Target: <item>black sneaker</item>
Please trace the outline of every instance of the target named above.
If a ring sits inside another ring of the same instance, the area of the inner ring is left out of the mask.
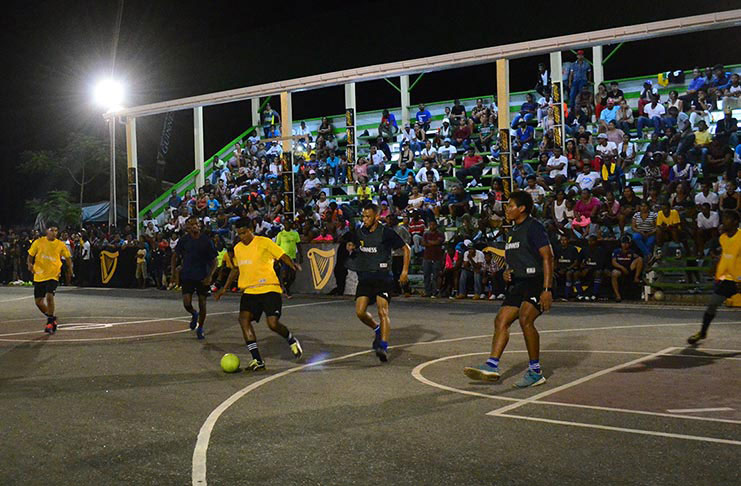
[[[701,332],[697,332],[691,336],[687,339],[688,344],[693,345],[697,344],[700,340],[702,340],[706,338],[706,334],[705,334]]]
[[[379,349],[380,347],[380,338],[378,334],[376,334],[373,341],[372,345],[372,349],[375,350]]]
[[[379,359],[380,361],[384,363],[388,361],[388,350],[384,349],[379,346],[376,350],[376,355]]]

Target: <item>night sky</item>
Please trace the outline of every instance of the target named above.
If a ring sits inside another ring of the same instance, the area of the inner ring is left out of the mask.
[[[348,68],[617,26],[739,8],[741,1],[686,2],[507,2],[503,12],[500,1],[441,2],[351,1],[297,2],[126,1],[123,8],[114,74],[127,85],[127,107]],[[19,154],[24,150],[57,149],[72,131],[107,136],[100,110],[91,104],[93,82],[111,73],[118,0],[61,2],[43,1],[5,2],[0,37],[3,51],[1,164],[5,181],[0,192],[0,225],[23,222],[20,209],[23,200],[42,195],[34,193],[34,183],[15,174]],[[741,29],[737,28],[626,44],[605,66],[605,78],[631,76],[703,65],[741,63]],[[494,64],[427,75],[412,91],[412,102],[474,96],[495,91]],[[250,124],[249,102],[204,109],[207,158]],[[192,112],[177,112],[165,179],[176,181],[193,169]],[[345,107],[342,87],[293,95],[294,119],[341,113]],[[160,136],[162,117],[138,120],[140,171],[152,171]],[[362,111],[398,105],[398,93],[382,80],[357,85],[358,109]],[[511,90],[528,89],[535,85],[534,67],[548,56],[511,61]]]

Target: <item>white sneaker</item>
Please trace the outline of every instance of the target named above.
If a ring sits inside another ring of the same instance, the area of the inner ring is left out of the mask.
[[[498,295],[497,295],[496,299],[499,300],[504,300],[505,298],[505,294],[500,294]]]
[[[479,295],[480,299],[486,299],[486,294],[483,293]]]

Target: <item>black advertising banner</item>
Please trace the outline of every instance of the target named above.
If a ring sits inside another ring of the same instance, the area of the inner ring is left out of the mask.
[[[337,249],[339,245],[334,243],[317,243],[313,244],[301,244],[298,248],[302,270],[296,274],[296,278],[291,288],[292,292],[306,294],[327,294],[336,287],[336,282],[334,274],[334,269],[337,262]]]
[[[294,215],[294,185],[293,162],[293,155],[291,151],[283,154],[281,161],[282,165],[283,199],[284,214],[290,215]]]
[[[511,145],[509,128],[502,128],[499,133],[500,155],[500,169],[499,173],[502,180],[505,199],[509,200],[509,196],[512,189],[512,173],[511,162],[510,145]]]

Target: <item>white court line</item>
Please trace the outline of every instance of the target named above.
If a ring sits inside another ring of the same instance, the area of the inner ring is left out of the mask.
[[[180,317],[158,318],[110,323],[110,327],[125,325],[166,321],[181,321],[188,322],[192,316],[178,316]],[[57,339],[46,341],[50,343],[55,342],[71,342],[90,341],[133,338],[138,336],[125,336],[127,337],[92,338],[80,339]],[[332,300],[332,301],[308,303],[281,306],[285,308],[302,307],[340,302],[344,302],[344,300]],[[0,338],[17,335],[34,334],[43,334],[43,330],[37,331],[29,331],[12,333],[0,334]],[[209,312],[206,316],[224,315],[238,313],[238,309],[237,311]],[[0,339],[0,341],[9,342],[30,342],[33,340],[26,340]],[[172,334],[174,332],[167,332],[163,333],[149,334],[139,336],[144,337]],[[96,319],[100,317],[88,317],[91,319]],[[77,317],[75,319],[88,318],[86,317]],[[16,321],[29,320],[33,319],[21,319]],[[14,321],[4,321],[7,322],[14,322]]]
[[[528,416],[523,416],[504,414],[498,414],[497,416],[502,417],[555,424],[597,429],[646,435],[673,438],[724,444],[729,445],[741,445],[741,441],[708,437],[670,433],[618,427],[576,422],[557,420]]]
[[[33,295],[32,295],[21,297],[8,299],[2,300],[0,300],[0,303],[16,301],[33,298]]]
[[[718,418],[687,415],[683,415],[619,408],[570,403],[539,400],[534,402],[529,402],[530,405],[546,405],[624,413],[672,418],[678,418],[702,421],[726,423],[741,425],[741,420],[723,419]],[[526,400],[511,397],[474,392],[452,387],[431,381],[422,375],[422,370],[431,365],[444,361],[465,357],[490,354],[486,352],[477,352],[443,357],[422,363],[414,368],[411,373],[413,377],[424,384],[443,390],[461,394],[499,400],[515,402],[521,402]],[[622,351],[580,350],[559,350],[552,349],[540,351],[546,354],[550,352],[559,353],[615,354],[637,354],[645,356],[652,354],[645,352]],[[518,350],[514,351],[507,351],[507,354],[514,353],[526,353],[526,350]],[[694,358],[693,356],[671,355],[664,355],[685,358]]]
[[[216,423],[222,414],[233,404],[248,393],[277,378],[314,366],[342,360],[372,352],[372,350],[367,350],[313,363],[297,366],[258,381],[236,392],[211,412],[199,431],[192,459],[192,485],[197,486],[206,485],[207,459],[207,452],[211,434]],[[653,324],[631,326],[627,325],[586,328],[573,328],[557,330],[544,330],[538,332],[543,333],[590,331],[596,331],[618,329],[667,327],[680,326],[697,326],[696,322]],[[390,349],[422,345],[439,344],[472,339],[491,338],[490,334],[440,340],[419,342],[390,346]],[[741,321],[724,321],[713,324],[737,324]],[[514,332],[510,335],[522,334]]]
[[[728,407],[717,407],[713,408],[708,408],[686,409],[668,409],[667,412],[672,413],[692,413],[709,412],[728,411],[732,411],[735,409]]]
[[[601,370],[565,384],[534,395],[517,403],[505,406],[487,413],[487,415],[494,416],[500,415],[545,397],[573,387],[593,379],[630,366],[658,357],[678,348],[675,347],[669,347],[662,350],[622,364],[617,365]]]

